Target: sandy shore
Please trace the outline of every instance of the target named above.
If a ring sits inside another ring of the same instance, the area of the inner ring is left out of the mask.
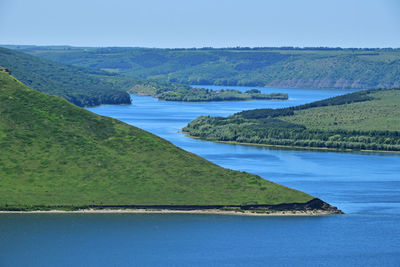
[[[82,210],[71,211],[57,210],[53,210],[21,211],[0,211],[0,214],[64,214],[120,214],[124,213],[135,214],[206,214],[227,215],[250,216],[317,216],[332,215],[332,213],[328,211],[319,210],[307,211],[272,211],[268,213],[259,213],[248,211],[228,211],[215,209],[205,210],[170,210],[164,209],[160,210],[144,209],[84,209]]]

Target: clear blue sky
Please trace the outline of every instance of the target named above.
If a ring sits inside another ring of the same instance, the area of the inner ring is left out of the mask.
[[[283,46],[376,47],[400,47],[400,0],[277,0],[273,1],[261,0],[130,0],[0,0],[0,44],[70,45],[81,46],[130,46],[153,47],[184,47]]]

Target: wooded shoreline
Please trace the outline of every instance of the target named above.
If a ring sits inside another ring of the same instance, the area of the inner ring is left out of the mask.
[[[391,153],[400,154],[400,151],[395,151],[375,150],[371,150],[361,149],[363,150],[355,149],[339,149],[324,147],[304,147],[300,146],[280,145],[263,144],[253,143],[249,143],[233,141],[225,141],[208,139],[190,135],[189,133],[184,131],[179,131],[182,133],[187,137],[200,140],[213,142],[220,143],[235,145],[254,146],[259,146],[279,149],[298,150],[304,150],[317,151],[322,152],[320,151],[333,152],[351,152],[374,153]]]

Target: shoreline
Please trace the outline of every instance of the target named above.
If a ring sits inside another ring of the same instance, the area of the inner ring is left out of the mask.
[[[181,131],[177,131],[184,134],[186,135],[184,136],[191,138],[206,141],[220,143],[237,145],[254,146],[258,146],[274,148],[280,149],[295,150],[310,150],[330,152],[352,152],[373,153],[389,153],[400,154],[400,151],[375,150],[368,150],[342,149],[338,149],[322,147],[307,147],[297,146],[279,145],[259,144],[253,143],[249,143],[233,141],[226,141],[214,140],[206,139],[194,136],[192,136],[187,132]]]
[[[149,209],[83,209],[79,210],[72,211],[62,210],[43,210],[21,211],[0,211],[0,215],[3,214],[187,214],[210,215],[224,215],[247,216],[313,216],[319,216],[338,215],[329,211],[321,210],[311,210],[301,211],[297,210],[275,211],[264,212],[238,211],[220,210],[216,209],[204,210],[201,209],[197,210],[189,210]]]

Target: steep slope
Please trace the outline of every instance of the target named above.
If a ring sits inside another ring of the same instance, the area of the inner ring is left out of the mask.
[[[5,210],[43,209],[52,208],[79,208],[91,206],[146,206],[163,205],[171,208],[179,206],[243,206],[272,205],[286,209],[305,209],[314,208],[338,212],[327,204],[307,194],[272,183],[254,175],[222,168],[196,155],[189,153],[154,135],[111,118],[99,116],[73,105],[59,97],[44,94],[27,87],[4,71],[0,71],[0,209]]]
[[[129,95],[126,91],[131,88],[135,79],[121,76],[107,72],[79,67],[71,66],[39,58],[26,54],[0,47],[0,65],[10,70],[13,76],[35,89],[49,94],[58,95],[79,106],[91,106],[103,104],[130,104],[130,99]]]
[[[348,88],[367,89],[400,87],[400,49],[361,49],[321,48],[293,48],[289,47],[265,48],[235,48],[215,49],[211,48],[195,49],[161,49],[139,48],[92,48],[56,47],[13,46],[13,48],[45,58],[69,64],[111,71],[135,77],[193,84],[202,84],[299,88]]]
[[[400,151],[400,89],[386,89],[384,90],[368,90],[336,97],[304,105],[280,109],[260,109],[244,111],[225,118],[217,117],[202,116],[189,123],[184,129],[190,135],[210,140],[229,141],[258,144],[312,148],[318,148],[364,150]]]

